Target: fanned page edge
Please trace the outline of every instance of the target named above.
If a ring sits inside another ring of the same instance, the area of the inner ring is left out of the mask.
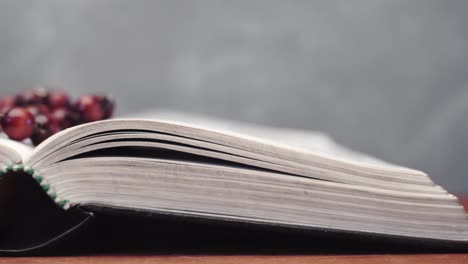
[[[427,175],[422,172],[402,167],[392,166],[381,166],[373,164],[364,164],[354,163],[347,160],[341,160],[328,157],[318,154],[287,147],[264,140],[246,135],[225,131],[221,131],[204,127],[179,122],[163,120],[116,119],[85,124],[70,128],[54,135],[42,143],[31,152],[29,156],[24,159],[23,165],[19,166],[14,166],[9,170],[14,170],[18,167],[20,171],[24,168],[25,172],[30,173],[53,199],[55,201],[63,207],[69,208],[69,202],[59,198],[51,188],[44,178],[37,169],[37,160],[34,160],[38,155],[44,152],[54,153],[53,147],[57,152],[66,145],[66,140],[70,138],[78,139],[80,134],[87,135],[109,131],[122,130],[139,130],[158,131],[158,127],[164,133],[163,126],[169,126],[169,129],[174,129],[173,133],[177,134],[177,129],[182,129],[178,132],[185,130],[191,131],[193,139],[204,140],[203,138],[197,138],[197,133],[202,133],[207,132],[213,135],[222,137],[224,136],[236,139],[241,139],[248,143],[257,144],[259,148],[263,146],[276,148],[276,151],[286,150],[294,154],[310,155],[310,156],[328,161],[336,161],[363,168],[382,170],[420,176],[430,179]]]
[[[364,163],[353,160],[345,159],[303,149],[293,147],[262,138],[255,137],[232,131],[225,131],[193,124],[177,121],[161,119],[146,119],[131,118],[127,119],[114,119],[89,123],[69,128],[54,135],[39,145],[28,155],[24,159],[25,164],[32,166],[36,163],[34,160],[38,154],[47,150],[51,144],[56,142],[59,138],[66,138],[66,134],[71,134],[81,131],[95,131],[92,133],[98,133],[108,131],[105,127],[113,127],[112,130],[121,129],[144,129],[145,127],[170,126],[176,127],[182,130],[192,130],[201,133],[209,133],[216,136],[223,137],[228,137],[236,139],[244,140],[260,147],[270,147],[280,151],[284,151],[296,154],[305,155],[329,162],[336,162],[364,168],[398,172],[408,174],[413,174],[428,177],[427,174],[421,171],[386,162],[378,163]],[[193,138],[198,139],[196,134]]]
[[[219,128],[217,124],[213,125],[210,123],[196,123],[174,119],[164,119],[166,118],[154,119],[129,118],[125,119],[113,119],[115,120],[124,122],[127,121],[139,121],[171,124],[185,128],[190,128],[202,131],[215,133],[221,136],[227,136],[249,141],[255,144],[261,144],[265,146],[270,146],[282,150],[314,156],[324,159],[346,163],[364,167],[375,168],[395,169],[395,170],[425,174],[424,172],[399,165],[390,163],[379,159],[347,148],[337,143],[325,134],[321,134],[323,138],[327,138],[328,141],[334,145],[330,148],[339,148],[341,150],[350,154],[349,156],[356,155],[356,158],[345,158],[341,155],[338,156],[327,153],[291,145],[281,142],[276,141],[267,135],[252,135],[248,132],[240,130],[235,127],[239,126],[243,126],[248,128],[261,129],[265,130],[268,129],[280,132],[291,133],[289,132],[304,133],[304,131],[284,128],[263,126],[259,125],[249,124],[238,125],[233,120],[233,127],[226,129]],[[365,157],[368,162],[362,161],[361,157]],[[230,124],[230,121],[226,121],[226,124]]]
[[[274,144],[281,146],[308,152],[317,153],[321,155],[336,159],[337,154],[353,161],[359,161],[359,163],[375,163],[382,164],[386,166],[394,166],[407,169],[406,167],[390,163],[376,158],[364,153],[353,150],[344,146],[325,133],[319,131],[298,129],[285,127],[269,126],[254,123],[250,123],[234,120],[228,120],[211,116],[207,116],[198,114],[174,111],[166,109],[158,109],[156,110],[148,110],[135,114],[126,115],[121,119],[137,119],[161,121],[162,120],[168,120],[181,123],[187,125],[213,129],[223,132],[230,131],[242,135],[247,135],[254,138],[258,141],[264,140],[269,144]]]
[[[21,163],[30,156],[34,149],[33,147],[25,143],[15,141],[5,138],[0,135],[0,155],[4,155],[5,158],[9,159],[15,164],[19,164]],[[9,164],[3,164],[6,165],[11,165]]]
[[[295,149],[273,144],[270,142],[240,134],[216,130],[174,121],[160,120],[122,119],[109,120],[90,123],[70,128],[54,135],[42,143],[31,152],[30,156],[25,158],[22,166],[19,167],[20,171],[23,168],[35,178],[41,186],[45,186],[45,191],[50,193],[53,200],[57,200],[57,203],[62,204],[62,200],[55,195],[53,191],[48,188],[49,186],[35,166],[37,162],[37,155],[43,153],[51,152],[50,148],[60,150],[67,139],[74,138],[79,138],[81,134],[86,135],[122,129],[124,130],[139,129],[143,131],[146,127],[148,131],[152,130],[157,131],[157,127],[168,125],[173,128],[192,129],[192,135],[197,139],[197,131],[213,133],[215,135],[231,137],[237,139],[239,138],[260,146],[272,147],[278,149],[284,149],[293,153],[298,153],[308,155],[329,161],[333,161],[338,160],[325,157],[316,153],[310,153]],[[381,166],[356,164],[348,161],[342,161],[338,161],[360,167],[387,170],[394,172],[417,175],[430,179],[427,175],[422,172],[401,167],[389,166]],[[14,165],[12,169],[16,168]]]

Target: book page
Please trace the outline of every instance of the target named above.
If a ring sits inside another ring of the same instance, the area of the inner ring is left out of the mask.
[[[24,160],[24,164],[32,167],[39,171],[44,170],[60,162],[74,157],[99,156],[151,157],[158,158],[163,157],[154,150],[164,150],[167,159],[184,159],[186,155],[226,161],[233,167],[248,166],[253,169],[270,170],[298,176],[355,185],[363,185],[375,188],[438,193],[442,191],[431,187],[435,184],[422,172],[398,166],[394,166],[347,150],[326,136],[315,133],[292,131],[266,127],[260,128],[248,125],[242,126],[236,125],[234,129],[225,128],[234,124],[228,121],[208,124],[202,120],[197,126],[194,118],[188,117],[191,121],[187,122],[170,120],[166,118],[152,119],[140,114],[140,117],[109,120],[75,126],[54,135],[39,145],[28,158]],[[201,160],[210,163],[212,160]],[[141,152],[131,152],[136,149]]]
[[[316,131],[309,131],[286,128],[272,127],[246,123],[237,121],[227,120],[204,116],[165,110],[151,110],[126,116],[122,118],[127,118],[163,120],[175,121],[221,131],[241,134],[256,138],[264,142],[266,141],[276,145],[281,145],[300,150],[317,153],[321,155],[362,163],[401,167],[359,152],[351,150],[335,142],[331,137],[324,133]]]
[[[19,164],[33,151],[33,146],[30,144],[16,141],[8,139],[3,133],[0,133],[0,156],[2,156],[0,161],[5,165],[10,165],[5,163],[9,161],[13,161],[14,163]]]

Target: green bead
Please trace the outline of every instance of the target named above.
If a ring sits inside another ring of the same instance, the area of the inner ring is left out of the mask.
[[[57,197],[58,196],[54,193],[50,194],[49,197],[53,200],[55,200]]]
[[[47,192],[50,190],[50,186],[46,184],[45,185],[41,185],[44,191]]]
[[[36,182],[40,183],[39,184],[43,181],[43,177],[40,176],[36,176],[38,177],[35,177]]]
[[[67,200],[62,200],[57,203],[60,207],[64,207],[67,202]]]

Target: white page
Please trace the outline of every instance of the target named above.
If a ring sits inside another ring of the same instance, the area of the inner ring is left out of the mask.
[[[33,151],[33,146],[29,144],[21,142],[14,141],[9,139],[2,133],[0,133],[0,148],[2,148],[1,152],[8,156],[7,158],[18,164]]]
[[[225,120],[201,115],[164,110],[149,110],[143,112],[124,116],[121,118],[127,118],[150,119],[175,121],[212,129],[246,135],[257,138],[262,141],[266,141],[276,145],[283,145],[292,148],[308,152],[312,152],[329,157],[361,163],[380,165],[395,167],[400,167],[359,152],[351,150],[337,143],[327,134],[315,131],[310,131],[285,128],[271,127],[229,120]]]

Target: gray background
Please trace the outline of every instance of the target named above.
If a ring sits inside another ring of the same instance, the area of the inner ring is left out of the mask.
[[[111,92],[117,99],[120,114],[151,108],[167,108],[273,125],[325,131],[345,145],[387,160],[426,171],[441,185],[457,193],[468,192],[467,158],[468,152],[468,1],[347,1],[67,1],[0,1],[0,93],[12,93],[35,84],[48,84],[69,89],[73,95],[95,91]]]

